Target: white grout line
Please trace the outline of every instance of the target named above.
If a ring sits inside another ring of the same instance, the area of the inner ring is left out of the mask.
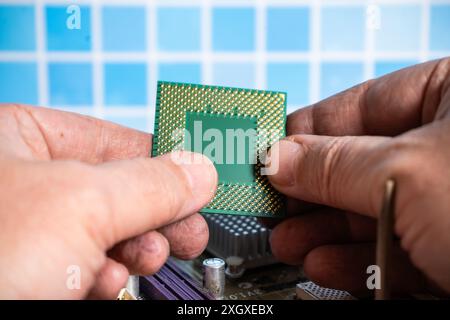
[[[0,61],[37,61],[38,71],[39,105],[49,105],[49,99],[47,62],[60,61],[84,61],[93,63],[94,105],[91,111],[94,115],[102,117],[112,112],[116,115],[130,116],[130,114],[141,116],[144,111],[153,118],[155,102],[155,85],[158,78],[158,62],[177,62],[202,61],[202,83],[213,83],[213,62],[243,62],[255,64],[255,86],[259,88],[267,88],[267,61],[276,62],[305,62],[310,66],[310,102],[318,101],[320,97],[320,64],[325,61],[359,61],[364,63],[364,78],[368,79],[374,77],[374,60],[408,60],[417,59],[423,62],[431,57],[429,47],[430,3],[450,3],[450,0],[372,0],[367,3],[386,4],[420,4],[422,7],[420,43],[420,50],[408,52],[377,52],[374,48],[375,31],[366,29],[364,52],[322,52],[320,47],[321,29],[321,8],[325,6],[339,5],[362,4],[359,0],[242,0],[129,0],[125,3],[120,0],[78,0],[76,4],[90,4],[92,17],[92,52],[47,52],[45,41],[45,19],[44,4],[67,4],[67,0],[0,0],[1,4],[35,4],[36,11],[35,18],[37,52],[0,52]],[[147,52],[138,52],[116,53],[102,52],[100,45],[101,37],[101,8],[103,4],[122,6],[135,5],[144,5],[146,9],[147,37]],[[103,63],[108,61],[127,62],[147,62],[148,102],[144,109],[140,107],[105,108],[103,98]],[[266,15],[268,6],[285,7],[307,5],[311,9],[310,20],[310,50],[306,52],[266,52]],[[161,4],[165,7],[198,6],[201,13],[201,50],[197,52],[169,52],[159,51],[157,44],[157,9]],[[255,51],[247,53],[231,52],[214,52],[211,47],[212,17],[212,10],[214,6],[229,7],[255,7]],[[432,57],[450,55],[450,52],[434,52]],[[148,122],[148,130],[153,129],[153,119]],[[76,107],[71,109],[78,111],[85,109]]]
[[[152,2],[157,5],[172,6],[183,6],[202,5],[204,0],[128,0],[125,2],[122,0],[76,0],[76,4],[90,4],[94,2],[111,5],[119,6],[140,5]],[[247,6],[256,4],[259,0],[209,0],[212,5],[236,7],[237,6]],[[308,5],[316,0],[266,0],[267,5],[285,6]],[[328,0],[322,4],[325,5],[341,6],[350,5],[361,4],[361,0]],[[382,4],[389,4],[393,3],[398,4],[417,4],[422,3],[423,0],[377,0],[377,3]],[[29,4],[36,3],[37,0],[0,0],[0,4]],[[46,0],[45,2],[49,4],[61,4],[68,5],[68,0]],[[431,0],[435,3],[449,3],[449,0]]]
[[[203,84],[213,84],[213,65],[212,46],[211,42],[212,36],[212,10],[209,0],[203,0],[201,10],[201,22],[200,26],[201,32],[201,52],[202,70],[202,74],[201,76]]]
[[[147,70],[147,80],[148,96],[149,102],[147,108],[147,132],[153,132],[154,128],[154,116],[156,104],[156,85],[158,78],[158,63],[157,54],[158,50],[157,39],[157,8],[154,1],[147,1],[147,12],[146,19],[147,31],[146,35],[147,39],[147,59],[148,63]]]
[[[310,66],[310,103],[314,103],[318,101],[320,97],[320,63],[321,59],[320,54],[321,28],[320,29],[321,21],[320,22],[321,16],[320,12],[321,8],[321,0],[317,0],[312,3],[311,7],[310,20],[310,49],[311,53]]]
[[[430,19],[430,13],[431,9],[430,7],[431,5],[429,0],[424,0],[422,6],[421,24],[422,24],[421,28],[420,45],[420,61],[423,62],[428,60],[429,58],[429,41]]]
[[[35,17],[36,39],[36,57],[38,77],[38,105],[45,106],[49,105],[48,92],[48,73],[46,57],[45,53],[46,51],[46,39],[45,35],[46,29],[44,6],[41,0],[37,0],[35,7]]]
[[[257,2],[256,9],[254,32],[256,36],[256,44],[255,42],[256,50],[256,65],[254,77],[255,77],[255,84],[256,88],[261,89],[267,89],[267,80],[266,69],[267,65],[266,44],[266,33],[267,27],[266,23],[267,17],[267,5],[265,0],[261,0]]]
[[[104,108],[103,93],[104,89],[103,76],[102,47],[101,43],[102,35],[101,7],[99,6],[98,1],[94,1],[92,5],[91,14],[92,38],[91,36],[92,46],[92,52],[93,74],[93,102],[94,106],[93,111],[93,115],[100,118],[104,118]]]
[[[138,53],[115,53],[99,52],[103,62],[143,62],[155,59],[162,62],[197,62],[202,60],[204,56],[202,52],[155,52],[152,49],[150,52]],[[315,52],[264,52],[265,59],[272,61],[287,62],[308,62],[317,57]],[[212,52],[209,54],[211,60],[217,62],[253,62],[258,58],[258,53],[254,52],[248,53]],[[327,61],[339,61],[348,62],[356,60],[364,60],[364,51],[349,51],[321,52],[319,48],[318,51],[320,60]],[[88,62],[92,60],[92,52],[83,53],[79,52],[48,52],[44,55],[48,61],[56,62],[71,61],[81,61]],[[373,52],[373,58],[378,59],[401,60],[418,58],[422,53],[418,51],[402,52]],[[38,53],[8,51],[0,52],[0,61],[28,61],[37,59]],[[450,51],[435,52],[442,55],[449,55]]]
[[[103,62],[144,62],[150,60],[157,60],[161,62],[197,62],[203,60],[203,53],[200,52],[192,54],[179,52],[175,53],[166,53],[162,52],[156,53],[152,52],[133,54],[128,55],[123,53],[119,54],[105,53],[100,53]],[[265,59],[270,61],[279,62],[308,62],[316,57],[312,51],[303,53],[281,52],[269,52],[265,53]],[[92,52],[86,53],[71,53],[61,52],[59,53],[49,53],[45,54],[46,60],[53,62],[74,62],[78,61],[85,62],[90,62],[92,59]],[[257,58],[257,53],[210,53],[210,59],[215,62],[254,62]],[[360,61],[364,60],[364,51],[352,52],[319,52],[320,56],[319,60],[326,61],[335,61],[350,62],[356,60]],[[396,60],[415,59],[420,58],[421,52],[373,52],[373,59]],[[29,53],[10,51],[0,52],[0,61],[28,61],[37,59],[38,53]],[[432,52],[438,55],[449,55],[450,51],[441,51],[439,52]]]
[[[370,5],[372,5],[380,10],[378,6],[372,1],[368,1],[364,11],[365,19],[364,18],[365,26],[365,41],[364,48],[365,52],[364,57],[364,80],[368,80],[374,77],[375,73],[374,69],[374,54],[375,38],[377,30],[375,30],[375,26],[369,26],[370,21],[367,20],[373,18],[368,16],[370,13],[366,10],[368,10]],[[378,17],[372,17],[375,19]]]

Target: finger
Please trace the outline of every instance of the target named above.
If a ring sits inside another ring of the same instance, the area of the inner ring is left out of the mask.
[[[127,266],[131,273],[138,274],[151,274],[156,272],[166,260],[170,252],[174,256],[181,259],[192,259],[203,253],[208,241],[208,229],[205,219],[199,214],[195,214],[184,219],[161,228],[157,231],[151,231],[121,243],[109,251],[109,256],[122,263]]]
[[[443,83],[450,73],[450,58],[432,61],[398,71],[380,78],[366,82],[322,101],[310,107],[299,110],[288,116],[287,129],[287,134],[311,134],[337,136],[350,135],[378,135],[393,136],[433,120],[441,97],[441,91]]]
[[[374,219],[356,214],[350,213],[345,213],[339,210],[330,208],[301,215],[288,219],[277,225],[271,234],[270,241],[272,252],[279,261],[287,264],[296,265],[301,265],[306,255],[315,248],[325,245],[332,244],[340,244],[356,242],[365,242],[374,240],[376,232],[376,224]]]
[[[281,222],[285,220],[286,218],[295,216],[299,214],[309,212],[314,210],[320,208],[318,205],[300,200],[295,198],[286,198],[286,215],[282,218],[268,218],[262,217],[258,218],[259,222],[268,228],[272,229]]]
[[[120,243],[107,253],[108,255],[115,260],[125,265],[131,274],[140,275],[147,275],[156,273],[165,263],[169,255],[169,244],[166,238],[160,233],[156,231],[149,231],[143,235]]]
[[[197,212],[211,200],[214,195],[217,185],[217,173],[211,161],[202,155],[188,152],[178,152],[154,158],[142,158],[131,160],[116,161],[103,164],[94,168],[95,178],[101,186],[105,199],[98,199],[106,204],[106,210],[93,213],[99,229],[99,233],[105,237],[106,245],[112,245],[120,241],[134,237],[147,231],[156,229],[184,218]],[[87,218],[93,217],[88,214]]]
[[[96,280],[87,298],[90,299],[116,299],[121,288],[125,287],[128,277],[128,272],[125,266],[109,258],[107,258],[106,262],[97,276]]]
[[[209,236],[209,232],[207,224],[204,218],[199,214],[195,214],[186,218],[163,227],[158,230],[168,241],[170,245],[170,254],[178,258],[188,260],[193,259],[201,254],[207,246]]]
[[[289,196],[303,200],[355,212],[376,216],[380,203],[384,183],[393,174],[388,167],[384,168],[383,164],[390,160],[389,153],[393,149],[388,147],[391,138],[373,137],[337,137],[302,135],[295,135],[279,142],[271,148],[271,161],[279,166],[275,175],[268,175],[269,179],[276,189]],[[409,166],[406,161],[402,167],[404,171]]]
[[[0,131],[2,135],[2,148],[7,147],[8,136],[21,136],[25,145],[32,145],[39,159],[74,159],[90,163],[97,163],[117,159],[126,159],[149,155],[152,142],[150,134],[128,128],[106,121],[87,116],[51,109],[21,105],[2,105],[1,109],[0,124],[11,122],[17,123],[17,132],[11,132],[11,126],[0,125]],[[20,148],[16,139],[9,139],[14,143],[13,149],[16,154]],[[23,158],[30,156],[26,151],[17,155]]]
[[[333,245],[322,246],[313,250],[306,256],[304,266],[304,271],[307,277],[320,286],[348,291],[357,295],[365,295],[375,293],[367,288],[367,279],[374,273],[367,273],[368,266],[375,265],[375,244],[371,243],[361,243],[359,244]],[[423,275],[412,265],[406,253],[397,245],[393,247],[391,264],[389,270],[388,282],[390,282],[392,293],[417,293],[424,290],[426,282]]]

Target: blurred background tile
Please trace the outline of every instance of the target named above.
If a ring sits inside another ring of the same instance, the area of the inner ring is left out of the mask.
[[[362,51],[364,48],[365,22],[364,6],[327,6],[321,9],[321,49],[325,51]]]
[[[45,9],[47,36],[46,34],[47,48],[50,51],[88,51],[92,48],[91,41],[91,11],[89,6],[79,6],[79,29],[75,28],[72,29],[67,26],[73,20],[68,20],[73,13],[67,12],[69,7],[61,5],[48,5]]]
[[[36,48],[35,31],[35,14],[34,7],[29,5],[16,5],[10,6],[4,5],[0,5],[0,50],[32,51]]]
[[[162,7],[157,10],[158,49],[164,51],[196,51],[200,50],[200,32],[200,9],[197,7],[183,7],[179,8],[175,7]]]
[[[144,106],[148,103],[147,98],[147,82],[146,65],[143,63],[106,63],[104,66],[104,101],[107,106],[133,105]]]
[[[267,49],[270,51],[305,51],[309,49],[309,43],[310,39],[309,35],[310,29],[310,11],[308,7],[269,7],[267,10],[267,30],[266,37]]]
[[[148,125],[148,121],[149,120],[144,117],[121,116],[112,116],[109,115],[105,116],[106,121],[107,120],[127,127],[134,128],[141,131],[147,132],[149,127]]]
[[[321,75],[320,94],[320,98],[323,99],[334,94],[351,87],[363,81],[363,64],[355,62],[324,62],[321,66]]]
[[[129,7],[125,6],[106,6],[102,8],[102,30],[103,50],[108,51],[145,51],[147,42],[146,39],[146,23],[145,6],[139,6]]]
[[[255,87],[255,67],[253,63],[242,63],[237,62],[233,63],[216,63],[213,68],[213,85],[225,86],[242,87]]]
[[[162,81],[184,82],[195,83],[201,83],[201,63],[160,63],[158,70],[158,79]]]
[[[38,104],[38,97],[37,68],[36,63],[30,62],[0,62],[0,101],[3,103],[10,103],[19,102],[29,104]]]
[[[213,40],[212,38],[213,49],[216,51],[252,51],[255,47],[255,8],[239,7],[232,8],[218,7],[213,8],[212,17],[213,22],[212,33]]]
[[[54,62],[48,64],[49,89],[50,105],[55,106],[88,106],[93,104],[92,67],[91,63],[84,63]]]
[[[429,36],[430,40],[430,49],[436,51],[450,51],[450,4],[445,4],[437,5],[431,5]]]
[[[156,81],[160,80],[267,89],[288,92],[288,111],[308,105],[363,81],[424,61],[450,55],[450,0],[415,0],[411,2],[400,0],[363,2],[355,0],[322,1],[304,0],[273,1],[237,0],[232,2],[213,0],[134,0],[130,2],[103,0],[84,0],[78,4],[60,0],[21,1],[11,0],[0,0],[0,102],[18,102],[42,105],[65,109],[104,118],[143,130],[152,130],[155,101]],[[80,29],[73,28],[74,16],[79,11]]]
[[[273,62],[268,64],[267,70],[268,80],[268,87],[274,90],[288,92],[288,102],[290,105],[303,106],[309,104],[309,66],[305,63],[277,63]]]
[[[378,77],[382,76],[389,73],[402,69],[415,64],[419,62],[415,60],[414,61],[410,60],[412,61],[376,61],[375,64],[375,76]]]
[[[376,50],[381,51],[416,51],[420,49],[420,43],[422,26],[421,13],[421,7],[418,5],[396,5],[390,4],[381,6],[380,7],[381,18],[380,23],[380,29],[376,32],[375,43]]]

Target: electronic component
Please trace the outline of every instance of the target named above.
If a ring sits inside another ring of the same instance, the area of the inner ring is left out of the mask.
[[[226,260],[230,257],[241,257],[243,261],[241,268],[248,269],[272,264],[276,262],[270,250],[269,242],[270,231],[259,223],[255,217],[222,215],[204,214],[205,219],[208,225],[210,232],[210,236],[207,248],[208,252],[215,256]]]
[[[203,289],[212,294],[217,300],[223,299],[224,294],[225,290],[225,263],[222,259],[216,258],[208,258],[203,261]]]
[[[228,277],[233,278],[240,278],[243,274],[245,270],[243,266],[244,259],[240,257],[236,256],[231,256],[226,259],[226,264],[227,266],[225,270],[225,273]]]
[[[203,153],[213,161],[218,172],[219,184],[215,197],[201,212],[273,217],[281,217],[284,213],[284,198],[270,184],[267,178],[264,165],[267,160],[267,149],[285,135],[286,107],[286,93],[278,92],[186,84],[167,82],[158,82],[157,98],[152,156],[157,156],[177,150],[187,150]]]
[[[118,300],[137,300],[137,298],[132,294],[131,294],[127,288],[122,288],[119,293],[117,299]]]
[[[140,277],[140,291],[145,298],[159,300],[211,300],[214,298],[211,295],[203,291],[200,284],[196,281],[192,279],[192,277],[180,269],[178,265],[170,258],[160,270],[159,272],[151,276],[146,276]]]
[[[321,287],[310,281],[298,283],[296,287],[296,294],[298,299],[305,300],[357,300],[351,295],[345,291],[338,290]]]

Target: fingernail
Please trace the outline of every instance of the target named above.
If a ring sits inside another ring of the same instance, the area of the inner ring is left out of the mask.
[[[209,202],[213,197],[217,187],[218,177],[215,167],[211,160],[201,154],[188,152],[178,152],[178,158],[175,162],[182,168],[186,175],[193,194],[198,198],[200,202],[203,200]]]
[[[295,181],[295,171],[294,167],[296,159],[299,157],[299,154],[302,150],[302,146],[298,143],[285,139],[278,142],[271,147],[270,154],[270,160],[271,166],[278,166],[272,175],[268,176],[270,181],[275,185],[284,186],[290,186],[294,185]]]

